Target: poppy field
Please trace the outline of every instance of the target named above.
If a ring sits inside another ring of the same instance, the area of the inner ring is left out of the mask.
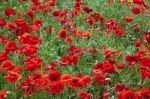
[[[150,99],[150,0],[0,0],[0,99]]]

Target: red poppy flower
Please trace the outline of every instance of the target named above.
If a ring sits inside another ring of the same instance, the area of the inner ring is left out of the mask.
[[[77,9],[74,9],[72,12],[72,19],[75,15],[79,15],[80,13],[81,12]]]
[[[0,43],[7,43],[7,41],[10,40],[6,37],[1,37],[0,35]]]
[[[64,84],[62,82],[58,81],[56,82],[54,82],[50,84],[49,88],[46,88],[46,90],[53,94],[54,96],[54,94],[62,92],[64,89]]]
[[[103,84],[107,83],[106,78],[104,75],[99,74],[95,74],[94,77],[94,81],[98,82],[99,84]]]
[[[81,56],[83,53],[83,48],[78,48],[78,47],[74,45],[70,45],[72,46],[69,46],[69,50],[71,55],[77,55]]]
[[[77,55],[75,56],[63,56],[60,61],[60,65],[62,66],[73,65],[77,65],[78,61],[78,56]]]
[[[150,31],[145,31],[144,34],[144,38],[149,44],[150,42]]]
[[[80,78],[76,77],[72,77],[67,83],[69,87],[74,89],[77,88],[81,87],[82,86],[82,82]]]
[[[144,58],[140,61],[141,67],[141,73],[142,79],[149,78],[150,78],[150,58],[146,57]]]
[[[55,17],[59,17],[61,12],[61,11],[57,9],[58,10],[54,10],[53,13],[54,18]]]
[[[11,92],[5,89],[2,90],[0,90],[0,99],[6,99],[7,95],[8,94]]]
[[[65,41],[69,43],[72,43],[73,42],[73,38],[71,36],[67,36],[69,37],[66,37]]]
[[[35,73],[30,76],[29,77],[30,81],[31,79],[31,83],[37,85],[37,87],[46,86],[47,84],[47,79],[45,74],[40,72],[36,73]]]
[[[3,61],[0,68],[0,71],[10,71],[14,69],[15,67],[15,65],[9,60],[5,60],[7,61]]]
[[[27,32],[29,30],[29,26],[25,25],[23,25],[19,27],[18,26],[14,33],[15,35],[20,36]]]
[[[120,92],[124,90],[125,89],[125,85],[120,83],[119,83],[115,85],[115,91]]]
[[[45,68],[45,70],[54,70],[56,66],[57,66],[56,61],[52,60]]]
[[[136,55],[137,55],[142,58],[147,56],[147,52],[144,50],[139,50]]]
[[[26,15],[30,17],[32,20],[34,16],[34,12],[32,10],[28,10],[26,13]]]
[[[49,3],[50,6],[55,6],[55,5],[57,1],[58,0],[50,0]]]
[[[87,75],[83,77],[82,76],[81,81],[83,86],[85,86],[89,84],[90,82],[91,84],[91,80],[90,76]]]
[[[108,49],[106,49],[104,50],[105,58],[108,58],[112,55],[118,55],[118,51],[116,50]]]
[[[113,65],[109,63],[104,63],[102,66],[102,72],[105,73],[114,73],[115,71],[115,69]]]
[[[8,71],[6,76],[4,76],[4,78],[7,82],[12,83],[14,83],[22,78],[22,77],[19,73],[10,71]]]
[[[83,7],[83,11],[86,13],[89,13],[93,11],[91,8],[87,7]]]
[[[80,29],[76,29],[72,30],[73,35],[78,36],[81,34],[82,34],[82,30]]]
[[[118,97],[118,99],[137,99],[137,97],[135,93],[131,90],[129,90],[125,91],[121,92],[121,93]]]
[[[25,33],[19,38],[19,42],[27,44],[35,45],[42,42],[42,39],[37,36],[27,33]]]
[[[40,6],[41,2],[38,0],[32,0],[33,5],[38,6]]]
[[[47,7],[45,5],[41,3],[39,6],[39,9],[42,10]]]
[[[143,66],[148,66],[149,68],[150,64],[150,58],[146,57],[144,58],[140,61],[140,64]]]
[[[140,26],[136,25],[134,27],[134,32],[140,32]]]
[[[33,11],[37,10],[37,6],[36,5],[32,5],[31,8],[32,10],[30,11],[34,10]]]
[[[0,26],[2,27],[6,25],[6,23],[5,19],[0,19]]]
[[[116,20],[112,18],[110,18],[106,21],[106,25],[107,29],[111,29],[109,30],[116,28],[118,24]]]
[[[29,28],[30,33],[31,32],[35,31],[39,31],[39,27],[38,26],[33,24],[34,25],[30,25]]]
[[[60,80],[64,83],[68,82],[72,77],[72,75],[70,74],[64,74],[62,75]]]
[[[137,99],[145,99],[143,98],[147,99],[150,99],[150,90],[148,89],[141,89],[136,92],[136,93],[138,97]]]
[[[37,52],[37,46],[33,45],[30,45],[26,44],[24,45],[20,48],[21,52],[22,53],[23,53],[28,56],[32,55]]]
[[[60,30],[58,34],[59,38],[64,39],[68,36],[68,31],[65,29],[61,29],[63,30]]]
[[[38,18],[34,20],[33,24],[39,26],[40,24],[41,26],[43,22],[42,19]]]
[[[16,13],[14,9],[12,8],[6,8],[5,10],[5,14],[6,16],[15,15]]]
[[[15,66],[12,71],[15,72],[20,73],[23,68],[23,66]]]
[[[26,25],[26,21],[23,19],[16,19],[14,22],[19,26],[21,26]]]
[[[141,12],[140,8],[133,8],[132,11],[132,13],[136,14],[140,14]]]
[[[17,50],[18,48],[15,41],[12,41],[8,42],[5,48],[5,51],[8,52]]]
[[[127,55],[125,58],[125,60],[129,63],[137,62],[139,59],[140,58],[139,55]]]
[[[133,21],[133,17],[129,16],[125,16],[127,17],[124,17],[124,20],[127,22],[132,22]]]
[[[47,84],[47,82],[46,75],[42,73],[38,72],[39,73],[35,73],[26,78],[18,87],[17,89],[19,90],[23,90],[24,94],[24,96],[32,96],[30,95],[34,94],[34,92],[35,92],[41,89],[41,88],[46,86]]]
[[[102,69],[102,65],[104,64],[101,63],[95,63],[93,66],[94,69]]]
[[[133,0],[133,3],[141,5],[145,4],[144,3],[144,1],[142,0]]]
[[[141,47],[142,44],[140,40],[136,40],[135,43],[136,48],[137,47]]]
[[[124,35],[126,32],[126,30],[116,28],[115,31],[116,36],[120,37]]]
[[[15,30],[16,28],[16,24],[11,22],[7,22],[6,27],[10,30]]]
[[[34,86],[34,84],[32,84],[31,80],[28,78],[30,77],[27,78],[19,85],[17,89],[19,90],[23,90],[24,96],[32,96],[30,95],[34,94],[35,91],[37,91],[37,86]]]
[[[37,90],[37,88],[33,86],[24,86],[27,87],[27,88],[23,90],[23,93],[25,97],[33,95]]]
[[[50,73],[48,75],[48,79],[51,83],[52,82],[60,81],[60,77],[61,75],[59,71],[57,70],[52,70],[54,71],[50,71]]]
[[[78,94],[80,98],[81,99],[91,99],[91,94],[85,91],[81,90]]]
[[[105,99],[109,99],[110,92],[108,90],[104,90],[101,97],[99,98]]]
[[[36,58],[32,58],[28,60],[25,62],[26,66],[26,70],[29,71],[33,71],[37,69],[40,69],[41,68],[41,64],[42,60],[41,58],[35,57]]]
[[[81,37],[92,37],[92,33],[88,31],[82,31]]]
[[[5,50],[4,52],[0,53],[0,62],[2,62],[8,59],[8,54]]]
[[[124,65],[123,63],[118,63],[117,66],[118,69],[123,69]]]
[[[83,76],[81,72],[77,72],[76,75],[76,77],[81,78],[83,78]]]
[[[45,8],[42,10],[46,13],[50,12],[51,10],[51,8],[49,7]]]

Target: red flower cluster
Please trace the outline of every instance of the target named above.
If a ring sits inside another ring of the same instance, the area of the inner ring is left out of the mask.
[[[63,2],[66,0],[18,0],[14,1],[4,0],[0,0],[0,8],[1,12],[0,16],[0,71],[1,75],[0,88],[4,88],[0,92],[0,99],[5,99],[10,91],[12,91],[12,96],[16,94],[15,98],[20,98],[20,94],[17,93],[18,90],[23,92],[23,95],[27,97],[32,95],[37,92],[42,92],[46,93],[41,97],[45,99],[44,95],[51,94],[51,98],[57,98],[56,94],[61,96],[58,99],[64,95],[67,98],[74,99],[78,98],[83,99],[107,99],[111,98],[120,99],[150,99],[150,87],[149,83],[150,77],[150,57],[149,53],[150,49],[150,30],[146,30],[149,26],[148,18],[149,12],[149,6],[145,0],[120,0],[115,4],[113,4],[115,0],[108,0],[101,2],[100,0],[94,1],[78,0]],[[99,3],[106,7],[100,11],[99,8]],[[94,4],[95,1],[95,8],[92,8],[92,3]],[[9,5],[12,7],[8,7],[9,3],[13,3]],[[110,9],[116,10],[114,12]],[[126,6],[122,5],[126,3]],[[8,87],[13,86],[15,87]]]

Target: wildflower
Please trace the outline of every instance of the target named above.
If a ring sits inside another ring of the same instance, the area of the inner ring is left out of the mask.
[[[11,41],[7,43],[5,49],[6,52],[14,51],[18,49],[18,48],[15,41]]]
[[[72,75],[70,74],[63,74],[61,77],[61,81],[65,83],[67,83],[72,77]]]
[[[46,90],[54,95],[54,94],[62,92],[64,88],[64,84],[62,82],[58,81],[59,82],[55,82],[51,83],[49,87],[47,88],[46,89]]]
[[[34,12],[32,10],[28,10],[26,13],[26,15],[30,17],[32,20],[34,16]]]
[[[0,19],[0,26],[3,27],[7,24],[6,23],[5,19]]]
[[[91,8],[87,7],[83,7],[83,11],[86,13],[89,13],[93,11]]]
[[[62,66],[73,65],[77,65],[78,61],[78,55],[73,55],[75,56],[63,56],[60,61],[60,65]]]
[[[4,90],[0,90],[0,99],[6,99],[7,95],[11,92],[9,90],[3,89]]]
[[[29,76],[30,81],[31,79],[32,84],[34,84],[38,87],[46,86],[47,84],[47,79],[45,74],[40,72],[36,72],[38,73],[35,73]]]
[[[133,8],[132,11],[132,13],[136,14],[140,14],[141,12],[140,8]]]
[[[78,94],[80,97],[80,99],[91,99],[91,94],[85,91],[81,90]]]
[[[137,47],[141,47],[142,44],[140,40],[136,40],[135,43],[136,48]]]
[[[21,26],[26,25],[26,21],[23,19],[16,19],[14,22],[19,26]]]
[[[136,99],[142,99],[146,98],[149,99],[150,97],[150,93],[149,95],[150,91],[150,90],[145,88],[146,89],[141,89],[136,92],[138,98]]]
[[[81,79],[77,77],[72,77],[67,83],[70,88],[74,89],[78,88],[82,86]]]
[[[61,29],[63,30],[60,30],[58,34],[59,38],[64,39],[68,36],[68,31],[65,29]]]
[[[33,71],[37,69],[40,69],[41,68],[41,64],[42,60],[41,58],[35,57],[34,59],[34,57],[30,59],[25,62],[26,66],[26,70],[29,71]]]
[[[0,53],[0,62],[2,62],[8,59],[8,53],[6,51],[2,51],[4,52]]]
[[[16,15],[16,13],[14,9],[12,8],[6,8],[5,11],[5,15],[8,16],[12,15]]]
[[[21,53],[23,53],[27,56],[30,56],[37,52],[37,46],[35,45],[30,45],[27,44],[23,45],[20,49]]]
[[[51,73],[48,74],[48,80],[51,82],[61,81],[60,80],[61,75],[60,72],[57,70],[53,70],[49,72]]]
[[[121,92],[119,96],[118,95],[118,99],[137,99],[136,95],[132,90],[129,90]]]
[[[54,10],[53,13],[54,18],[55,17],[59,17],[59,16],[61,12],[61,11],[57,9],[58,10]]]
[[[133,17],[129,16],[127,16],[123,19],[127,22],[132,22],[133,21]]]
[[[5,60],[7,61],[3,61],[0,68],[0,71],[9,71],[13,70],[15,66],[10,60]]]
[[[91,82],[91,80],[90,76],[87,75],[81,78],[82,86],[86,86],[87,85]]]
[[[12,83],[14,83],[22,78],[22,77],[19,73],[10,71],[8,71],[6,76],[4,76],[4,78],[7,82]]]
[[[15,30],[16,28],[16,24],[11,22],[7,22],[6,27],[10,30]]]
[[[142,79],[149,78],[150,78],[150,58],[146,57],[144,58],[140,61],[141,69],[141,73]]]

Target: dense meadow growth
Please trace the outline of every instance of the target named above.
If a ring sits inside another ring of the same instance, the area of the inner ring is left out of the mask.
[[[150,0],[76,0],[0,0],[0,99],[150,99]]]

